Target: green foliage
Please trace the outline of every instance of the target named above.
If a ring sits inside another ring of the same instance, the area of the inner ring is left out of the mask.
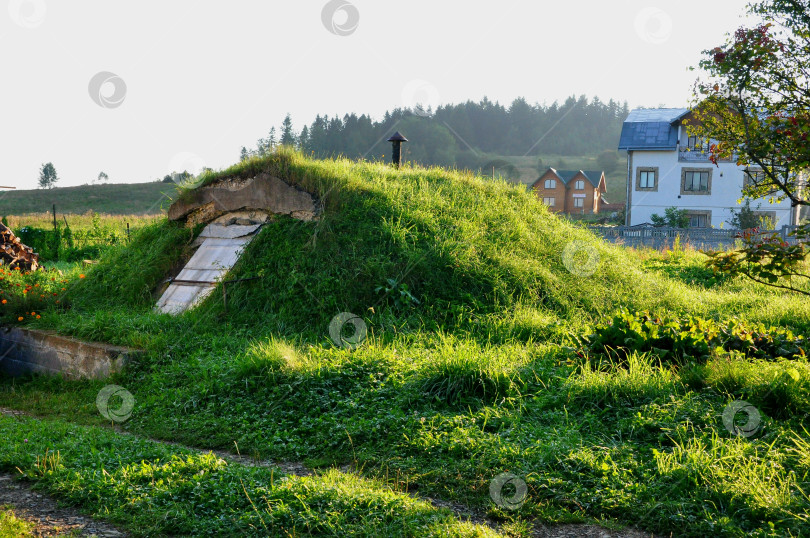
[[[157,224],[148,225],[134,233],[130,244],[116,244],[107,251],[100,262],[88,271],[88,278],[70,289],[68,295],[73,301],[75,306],[92,305],[96,308],[108,308],[117,309],[129,307],[142,307],[153,304],[152,293],[175,265],[189,254],[192,231],[175,224],[164,221]]]
[[[791,200],[793,205],[808,205],[807,193],[800,188],[802,181],[798,174],[810,167],[810,113],[810,93],[807,89],[807,72],[810,67],[810,49],[807,45],[810,28],[807,0],[761,0],[748,5],[749,14],[764,21],[752,27],[741,27],[720,46],[704,51],[705,58],[699,64],[707,77],[696,85],[696,116],[689,124],[689,132],[717,142],[710,146],[712,162],[722,159],[735,160],[739,165],[756,166],[764,172],[764,178],[749,183],[742,192],[750,198],[770,197]]]
[[[690,361],[704,362],[714,355],[737,351],[744,356],[772,360],[782,357],[793,358],[804,358],[806,345],[802,337],[797,337],[789,330],[778,327],[766,327],[762,324],[748,324],[739,320],[724,323],[693,316],[679,317],[654,317],[645,312],[637,313],[622,310],[615,315],[609,324],[598,326],[595,332],[583,340],[585,350],[591,353],[609,355],[615,353],[621,359],[632,353],[652,353],[663,361],[679,363]]]
[[[388,278],[384,284],[375,288],[374,292],[381,296],[380,300],[387,304],[392,304],[397,307],[402,308],[409,308],[420,304],[420,301],[408,290],[408,285],[397,281],[396,279]]]
[[[542,158],[538,158],[535,166],[535,170],[540,174],[542,174],[547,171],[548,167],[545,163],[544,163]]]
[[[472,345],[454,345],[450,343],[443,343],[432,357],[430,366],[426,370],[427,376],[421,384],[421,390],[426,397],[454,406],[461,404],[465,406],[495,403],[506,398],[520,397],[520,390],[526,385],[514,367],[518,357],[511,357],[496,349],[486,348],[482,349]]]
[[[606,150],[597,155],[597,163],[601,169],[608,173],[614,172],[618,168],[619,164],[618,152],[610,150]]]
[[[72,309],[44,317],[38,324],[76,337],[138,347],[146,351],[113,380],[135,394],[133,417],[119,427],[129,433],[210,448],[238,449],[259,458],[357,470],[354,478],[329,470],[307,481],[288,476],[273,482],[272,468],[253,471],[127,435],[97,438],[75,424],[103,424],[94,401],[103,382],[39,377],[0,381],[0,405],[60,419],[36,430],[33,421],[0,420],[0,466],[21,468],[59,497],[111,517],[144,534],[218,534],[220,528],[247,534],[432,535],[439,520],[445,535],[464,535],[469,529],[423,505],[409,512],[405,492],[469,506],[470,511],[505,519],[502,534],[533,525],[582,521],[632,525],[659,535],[732,536],[807,535],[808,469],[794,451],[808,405],[810,370],[804,357],[771,360],[775,343],[745,343],[769,351],[767,360],[728,351],[674,369],[653,352],[626,354],[625,361],[578,361],[563,347],[568,333],[587,334],[621,306],[677,320],[740,317],[749,333],[760,321],[810,332],[810,304],[739,278],[699,287],[669,276],[693,271],[703,255],[685,248],[672,255],[618,248],[551,214],[525,189],[465,173],[408,166],[396,171],[382,164],[310,160],[285,148],[264,158],[250,158],[225,171],[205,173],[200,182],[270,173],[314,194],[323,210],[313,223],[280,216],[265,225],[228,277],[262,277],[228,287],[228,312],[222,308],[220,289],[196,309],[175,317],[154,313],[154,290],[185,259],[194,232],[162,220],[133,236],[131,249],[111,249],[76,288]],[[755,440],[740,440],[725,429],[720,417],[730,400],[744,397],[762,411],[763,430]],[[494,505],[488,490],[493,477],[507,470],[525,478],[529,498],[520,510],[508,513]],[[328,333],[329,322],[340,312],[356,313],[367,324],[368,338],[355,350],[335,346]],[[567,268],[561,253],[572,244],[599,256],[598,272],[583,278]],[[700,347],[707,321],[689,339],[676,334],[680,346]],[[46,449],[60,452],[59,465],[35,465]],[[257,508],[245,503],[241,480]],[[666,263],[641,263],[659,255]]]
[[[67,289],[73,286],[80,278],[80,269],[75,266],[68,268],[63,264],[64,272],[54,267],[31,272],[23,272],[18,269],[12,270],[6,270],[0,267],[0,322],[8,325],[34,322],[47,312],[60,311],[69,306],[66,296]]]
[[[653,257],[643,261],[643,267],[654,270],[687,284],[707,289],[719,287],[732,281],[733,277],[725,273],[717,272],[706,266],[705,261],[705,256],[687,258],[679,245],[680,241],[678,235],[673,243],[673,249],[664,253],[661,257]]]
[[[80,503],[91,512],[126,527],[133,536],[223,536],[348,535],[364,537],[391,536],[474,537],[497,536],[490,529],[458,521],[448,508],[436,508],[424,501],[413,499],[403,491],[394,491],[378,482],[333,470],[311,477],[289,476],[276,467],[251,467],[226,461],[211,453],[201,453],[132,436],[118,434],[103,428],[86,428],[28,419],[20,421],[0,416],[0,432],[5,441],[0,449],[0,468],[7,470],[18,469],[27,477],[70,503]],[[7,517],[0,515],[0,525],[6,525]]]
[[[688,211],[684,209],[679,209],[676,207],[669,207],[665,209],[665,214],[663,217],[657,214],[652,214],[650,218],[653,225],[661,227],[665,226],[677,228],[688,228],[690,221]]]
[[[516,166],[503,159],[495,159],[486,162],[481,167],[482,175],[491,175],[493,178],[495,173],[508,179],[514,180],[520,177],[520,173]]]
[[[110,215],[156,215],[162,213],[170,204],[176,195],[174,183],[170,177],[169,185],[159,182],[128,184],[103,184],[56,188],[52,190],[18,190],[6,192],[0,200],[0,213],[8,215],[26,215],[36,214],[40,216],[45,211],[50,211],[54,200],[57,204],[57,214],[82,215],[89,211]]]
[[[734,229],[743,230],[758,228],[767,229],[773,229],[774,225],[771,219],[759,215],[756,211],[751,208],[751,200],[746,198],[742,206],[737,210],[731,209],[732,216],[729,222]]]
[[[717,273],[726,275],[733,278],[741,275],[754,281],[772,287],[787,290],[804,295],[810,295],[810,271],[808,271],[807,260],[810,253],[810,224],[794,229],[789,236],[795,240],[788,242],[783,241],[779,234],[744,233],[741,237],[743,242],[742,248],[736,250],[707,252],[706,266]]]
[[[39,255],[41,261],[54,261],[58,260],[70,262],[97,258],[111,246],[123,244],[127,239],[126,229],[123,222],[103,222],[98,213],[91,213],[90,217],[91,221],[90,226],[81,228],[75,230],[68,226],[63,228],[58,221],[56,228],[51,227],[45,228],[26,225],[16,229],[15,234],[20,238],[21,242],[34,249]],[[134,226],[131,230],[136,230],[139,226]]]
[[[33,531],[34,525],[23,520],[18,519],[10,508],[0,506],[0,538],[25,538],[33,535]]]
[[[56,170],[54,166],[51,162],[49,162],[42,165],[40,171],[39,179],[38,183],[40,188],[49,189],[54,187],[59,178],[58,177]]]
[[[569,155],[593,154],[608,150],[615,155],[615,142],[628,112],[627,105],[611,100],[605,104],[597,98],[571,96],[563,102],[549,105],[530,104],[523,98],[517,98],[507,107],[484,97],[481,101],[439,106],[435,111],[399,109],[387,112],[380,121],[374,121],[366,114],[358,115],[354,113],[330,117],[318,115],[311,125],[303,127],[297,139],[291,121],[287,116],[281,128],[282,144],[322,157],[344,156],[354,159],[385,160],[384,155],[390,155],[391,145],[385,140],[395,131],[400,131],[411,141],[404,145],[404,160],[429,165],[455,166],[476,170],[482,165],[478,157],[483,154],[504,155],[534,155],[551,153]],[[258,140],[254,150],[240,153],[240,159],[244,160],[250,156],[263,156],[275,150],[276,142],[275,127],[269,137]],[[555,129],[555,137],[545,136],[551,129]]]

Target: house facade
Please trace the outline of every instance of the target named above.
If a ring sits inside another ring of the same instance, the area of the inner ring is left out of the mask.
[[[599,212],[603,194],[606,190],[606,181],[604,172],[598,171],[567,171],[548,168],[530,188],[536,192],[539,199],[553,211],[574,214],[595,214]]]
[[[732,211],[741,208],[742,190],[745,182],[762,174],[761,170],[739,166],[733,161],[719,161],[716,165],[710,161],[709,143],[690,135],[682,121],[690,117],[690,110],[685,108],[632,110],[623,126],[618,149],[627,151],[627,198],[626,225],[650,223],[653,214],[663,216],[666,209],[672,207],[687,210],[691,227],[731,227]],[[751,208],[771,219],[776,228],[792,223],[792,211],[789,200],[771,204],[767,199],[751,200]]]

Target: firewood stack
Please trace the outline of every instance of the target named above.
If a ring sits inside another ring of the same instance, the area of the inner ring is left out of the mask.
[[[38,255],[29,247],[21,243],[20,240],[7,226],[0,224],[0,263],[12,269],[19,266],[20,270],[29,271],[35,271],[38,267]]]

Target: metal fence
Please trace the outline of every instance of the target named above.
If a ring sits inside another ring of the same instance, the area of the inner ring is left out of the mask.
[[[683,228],[640,226],[589,226],[589,229],[601,235],[605,240],[634,247],[671,248],[677,239],[681,245],[688,245],[698,249],[726,249],[735,246],[738,241],[742,241],[742,231],[730,229],[704,228]],[[791,243],[796,240],[788,235],[799,226],[784,226],[779,230],[759,230],[758,233],[763,236],[777,234],[784,242]]]

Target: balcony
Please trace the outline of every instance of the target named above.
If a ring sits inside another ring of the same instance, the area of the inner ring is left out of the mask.
[[[711,153],[708,147],[700,147],[678,146],[678,160],[681,162],[709,162]],[[736,154],[730,158],[718,159],[718,162],[736,162]]]

